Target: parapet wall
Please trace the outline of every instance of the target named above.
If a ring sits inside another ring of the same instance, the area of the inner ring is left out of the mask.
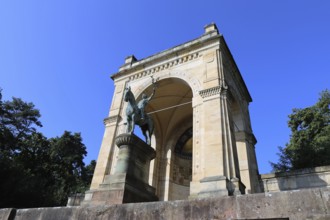
[[[163,202],[135,203],[119,205],[106,206],[72,207],[43,208],[31,209],[4,209],[0,210],[0,217],[4,220],[53,220],[62,219],[78,220],[131,219],[144,219],[148,220],[159,219],[227,219],[225,220],[233,219],[273,219],[308,220],[321,220],[330,219],[330,188],[316,188],[314,189],[309,189],[269,193],[262,193],[228,197],[215,197],[200,199],[187,200]]]
[[[293,171],[280,173],[267,174],[261,175],[262,182],[265,192],[274,192],[291,190],[302,189],[312,188],[319,187],[330,187],[330,166],[322,166],[320,167],[311,168],[305,169],[301,169]]]

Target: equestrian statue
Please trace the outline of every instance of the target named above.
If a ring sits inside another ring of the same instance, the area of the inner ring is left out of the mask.
[[[139,125],[142,131],[142,132],[146,139],[146,142],[149,146],[151,143],[151,137],[153,133],[154,127],[152,118],[147,114],[145,112],[145,108],[154,95],[156,86],[155,81],[152,77],[153,90],[152,94],[148,97],[144,92],[142,95],[142,99],[136,105],[136,101],[134,95],[131,91],[131,87],[125,88],[124,95],[124,101],[129,103],[128,104],[126,110],[126,118],[127,124],[126,133],[132,134],[134,131],[135,124]]]

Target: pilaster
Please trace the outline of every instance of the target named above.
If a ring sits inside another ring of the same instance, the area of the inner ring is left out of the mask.
[[[111,172],[113,161],[117,150],[115,144],[115,138],[118,132],[122,118],[120,115],[120,111],[123,104],[122,101],[122,96],[124,85],[119,83],[116,87],[113,97],[111,106],[108,117],[104,119],[105,130],[104,133],[96,165],[90,189],[97,189],[102,182],[103,182],[105,177]]]
[[[104,120],[105,128],[105,130],[97,162],[94,173],[91,185],[91,189],[97,189],[99,186],[103,181],[105,177],[108,173],[110,168],[111,162],[113,158],[115,149],[114,141],[113,141],[116,134],[118,125],[120,118],[121,117],[116,115],[116,116],[109,117]]]
[[[237,131],[239,132],[235,132],[236,144],[238,149],[238,155],[240,171],[240,174],[242,182],[246,185],[246,193],[250,194],[251,193],[257,193],[261,192],[261,188],[259,179],[259,175],[257,162],[255,152],[255,147],[256,140],[253,134],[243,131]]]
[[[230,105],[229,92],[227,86],[218,86],[198,92],[203,99],[203,105],[201,114],[202,116],[202,122],[203,134],[201,137],[203,146],[202,149],[202,163],[203,175],[198,182],[194,180],[191,185],[191,197],[202,197],[216,195],[231,195],[244,194],[245,187],[240,181],[238,160],[237,159],[237,153],[233,125],[230,114]]]

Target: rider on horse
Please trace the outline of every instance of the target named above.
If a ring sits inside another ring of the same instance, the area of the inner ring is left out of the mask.
[[[141,129],[143,134],[146,138],[146,142],[149,146],[151,142],[151,136],[153,133],[154,127],[152,118],[147,115],[146,115],[144,111],[145,107],[154,95],[156,86],[155,83],[156,82],[151,76],[152,80],[152,83],[154,87],[153,89],[153,93],[149,97],[145,94],[142,95],[142,99],[136,105],[136,101],[133,93],[132,92],[130,87],[125,88],[125,91],[123,97],[125,102],[129,102],[126,108],[126,117],[127,125],[126,132],[131,134],[135,132],[134,131],[135,124],[139,125]]]
[[[154,95],[155,93],[155,86],[153,89],[153,93],[152,93],[149,98],[144,92],[142,95],[142,99],[138,102],[137,106],[140,111],[141,120],[144,120],[145,118],[145,110],[144,112],[145,107]]]

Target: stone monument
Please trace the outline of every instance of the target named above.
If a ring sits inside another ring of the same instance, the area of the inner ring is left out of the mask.
[[[126,107],[126,133],[120,134],[115,138],[115,143],[119,149],[117,158],[116,167],[113,174],[106,177],[98,189],[86,191],[84,205],[90,205],[119,204],[127,203],[144,202],[157,201],[158,199],[155,193],[155,188],[148,184],[150,161],[155,158],[156,154],[154,149],[150,145],[151,136],[153,133],[153,120],[144,112],[146,106],[153,96],[155,92],[155,82],[152,77],[152,83],[154,84],[153,93],[148,97],[145,93],[137,105],[136,103],[134,95],[131,91],[130,87],[126,88],[123,97],[124,101],[128,103]],[[146,139],[146,143],[134,134],[135,124],[139,125]]]
[[[158,201],[158,199],[155,193],[155,189],[147,183],[150,161],[155,158],[155,152],[156,151],[134,134],[125,133],[117,136],[114,140],[119,149],[116,169],[113,174],[106,177],[102,184],[100,184],[99,188],[95,190],[90,190],[85,193],[85,198],[84,205],[99,205],[118,204],[140,202]]]
[[[112,78],[115,84],[115,90],[109,115],[105,120],[105,132],[92,182],[91,189],[86,193],[84,203],[88,206],[72,207],[79,205],[73,201],[66,207],[59,207],[24,209],[0,209],[0,219],[95,219],[280,219],[284,220],[319,219],[330,219],[330,166],[313,168],[283,173],[269,174],[261,176],[265,193],[257,193],[263,190],[260,183],[254,148],[256,141],[253,134],[249,116],[248,105],[252,100],[244,82],[223,37],[219,32],[215,24],[205,26],[205,32],[201,37],[138,61],[133,55],[126,58],[125,63]],[[134,134],[135,124],[139,125],[146,139],[142,140]],[[112,204],[135,203],[126,205],[114,205]],[[245,193],[250,195],[234,196]],[[147,202],[158,200],[163,202]]]
[[[115,143],[119,149],[117,158],[116,167],[113,174],[106,177],[98,189],[87,191],[86,194],[84,203],[88,205],[118,204],[140,202],[144,202],[157,201],[158,199],[155,193],[155,188],[148,184],[150,161],[155,158],[156,154],[154,149],[150,147],[151,137],[153,133],[153,120],[144,112],[146,106],[153,96],[155,92],[155,81],[152,77],[152,82],[154,85],[153,92],[149,97],[144,94],[137,105],[134,95],[131,91],[130,87],[126,88],[123,97],[124,101],[128,103],[126,107],[126,133],[118,135],[115,139]],[[146,143],[134,134],[135,124],[139,125],[146,139]]]
[[[199,197],[211,197],[217,195],[223,196],[256,193],[261,191],[258,169],[255,152],[256,140],[252,131],[248,107],[252,99],[222,34],[214,23],[204,27],[205,32],[198,38],[141,60],[137,60],[133,55],[126,58],[124,65],[120,67],[118,72],[110,76],[114,80],[115,88],[108,117],[104,120],[105,131],[90,190],[86,195],[85,202],[97,197],[102,198],[112,193],[115,188],[122,202],[133,201],[138,201],[136,192],[144,188],[143,197],[150,201],[158,197],[160,201],[177,200]],[[142,124],[142,130],[146,138],[146,143],[139,140],[134,136],[123,135],[132,133],[135,124]],[[140,104],[140,108],[136,107],[130,109],[127,95],[129,91],[133,93]],[[125,190],[131,193],[132,197],[119,194]],[[150,152],[136,161],[132,160],[147,152]],[[157,78],[157,91],[155,94],[155,82]],[[144,107],[143,100],[149,104]],[[101,192],[108,190],[103,196]],[[129,144],[123,143],[125,139]],[[143,118],[143,124],[139,118]],[[133,116],[132,112],[138,116]]]
[[[140,60],[132,56],[127,57],[124,64],[112,78],[116,84],[109,115],[105,120],[105,132],[90,190],[85,195],[84,206],[76,207],[78,202],[68,202],[68,207],[59,207],[24,209],[0,209],[0,219],[8,220],[17,219],[33,220],[38,219],[204,219],[270,219],[293,220],[310,219],[319,220],[330,219],[330,166],[312,168],[283,173],[262,175],[263,190],[260,183],[254,148],[256,141],[253,134],[249,116],[248,105],[252,100],[245,84],[223,37],[219,32],[215,24],[205,26],[205,33],[196,39]],[[140,126],[145,138],[145,142],[134,134],[135,124]],[[135,203],[126,205],[114,205],[112,204]],[[250,195],[234,196],[245,193]],[[158,200],[162,202],[147,202]]]
[[[115,142],[119,149],[117,164],[114,174],[108,176],[97,190],[91,190],[85,193],[88,200],[85,200],[85,204],[91,205],[117,204],[140,202],[157,201],[158,199],[155,193],[155,189],[149,185],[147,183],[150,161],[155,158],[155,150],[145,143],[138,137],[133,134],[124,133],[116,137]]]

